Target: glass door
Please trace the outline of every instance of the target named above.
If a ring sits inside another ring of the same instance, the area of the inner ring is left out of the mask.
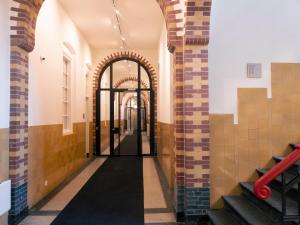
[[[138,113],[137,106],[137,95],[136,91],[130,90],[118,90],[115,96],[114,110],[115,114],[114,125],[115,130],[114,131],[114,136],[115,140],[114,151],[115,155],[128,156],[134,156],[138,155],[138,118],[137,111]],[[118,117],[115,115],[118,114]]]
[[[112,109],[111,114],[110,120],[111,118],[111,147],[112,155],[117,156],[115,155],[120,155],[121,149],[121,115],[120,104],[121,92],[116,91],[112,91],[112,98],[111,105]]]
[[[109,64],[100,72],[100,77],[98,81],[99,87],[96,94],[96,142],[95,155],[111,156],[130,155],[136,156],[149,155],[155,155],[155,145],[154,141],[155,129],[154,123],[155,119],[154,102],[154,93],[152,87],[151,79],[149,73],[140,62],[126,58],[122,58]]]

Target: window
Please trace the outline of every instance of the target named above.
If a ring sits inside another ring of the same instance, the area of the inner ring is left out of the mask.
[[[63,131],[64,133],[68,133],[72,131],[71,114],[71,60],[68,58],[64,56],[63,59]]]

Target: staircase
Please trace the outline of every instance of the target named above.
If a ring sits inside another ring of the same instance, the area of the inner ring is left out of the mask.
[[[223,196],[224,206],[222,209],[212,210],[208,213],[210,220],[210,224],[215,225],[289,225],[300,224],[300,214],[298,202],[300,203],[300,194],[298,186],[300,181],[300,160],[292,164],[280,175],[272,180],[268,185],[272,191],[272,195],[268,199],[264,200],[260,199],[254,191],[254,182],[243,182],[239,184],[242,190],[242,194],[239,196]],[[279,167],[288,161],[289,156],[287,157],[274,156],[273,159],[277,165],[273,168]],[[269,169],[257,169],[257,173],[261,177],[260,179],[264,178],[272,172],[268,173]],[[289,144],[294,152],[299,149],[299,145],[293,144]],[[297,159],[300,158],[299,154],[297,154]]]

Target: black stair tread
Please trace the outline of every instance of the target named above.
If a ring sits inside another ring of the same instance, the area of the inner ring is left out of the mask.
[[[264,202],[266,203],[270,206],[277,210],[277,211],[281,213],[282,212],[282,208],[281,193],[273,189],[272,190],[272,195]],[[286,199],[287,209],[287,214],[290,215],[297,215],[298,211],[297,210],[297,202],[293,200],[289,197],[287,195]],[[244,182],[240,183],[241,187],[246,189],[256,196],[253,190],[254,183],[250,182]]]
[[[299,143],[290,143],[289,146],[294,149],[296,149],[296,145],[300,145]]]
[[[242,196],[226,196],[224,197],[223,197],[225,202],[242,218],[249,224],[258,225],[278,225],[278,224],[268,217],[265,212],[264,212],[258,208],[252,203],[249,200]]]
[[[291,174],[287,172],[286,174],[285,172],[286,181],[287,183],[291,181],[294,177],[295,176]],[[269,169],[257,169],[257,171],[261,174],[266,174],[264,173],[268,172]],[[281,175],[279,175],[276,179],[277,182],[282,183]],[[297,190],[297,184],[296,182],[292,188]]]
[[[285,157],[283,156],[273,156],[273,159],[278,162],[282,161]],[[300,160],[299,160],[295,162],[294,165],[299,166],[300,166]]]
[[[236,221],[234,219],[225,209],[220,209],[218,210],[210,210],[208,213],[208,215],[212,224],[217,225],[238,225],[240,224]]]

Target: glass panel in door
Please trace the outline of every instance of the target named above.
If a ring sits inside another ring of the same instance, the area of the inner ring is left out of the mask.
[[[142,145],[141,143],[142,149],[142,154],[147,155],[151,154],[150,153],[150,110],[150,92],[148,91],[141,91],[141,101],[140,105],[141,123],[140,128],[141,126],[141,135]]]
[[[112,130],[114,139],[114,155],[120,155],[121,149],[121,112],[120,107],[121,93],[119,92],[114,92],[114,100],[113,104],[114,108],[113,123],[114,125]]]

